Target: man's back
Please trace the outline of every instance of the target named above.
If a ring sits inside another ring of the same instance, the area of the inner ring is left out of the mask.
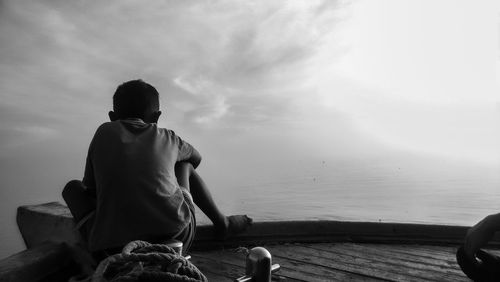
[[[140,119],[128,119],[105,123],[99,127],[90,145],[83,182],[88,187],[95,187],[97,195],[96,218],[89,239],[90,250],[97,250],[121,246],[132,240],[139,239],[147,239],[156,236],[174,236],[185,228],[190,220],[189,208],[177,183],[174,169],[176,161],[187,160],[193,151],[192,147],[181,139],[172,131],[157,127],[156,123],[145,123]]]
[[[159,92],[151,85],[139,79],[125,82],[118,86],[113,97],[113,110],[108,113],[111,121],[100,126],[95,134],[89,148],[83,181],[71,180],[65,185],[62,194],[76,221],[83,237],[88,240],[90,250],[97,256],[105,255],[133,240],[159,241],[171,239],[182,241],[187,251],[193,241],[196,227],[195,203],[213,223],[216,237],[223,239],[244,231],[253,221],[245,215],[227,216],[221,212],[212,197],[210,190],[196,170],[202,159],[198,151],[169,130],[158,128],[156,124],[161,114],[159,106]]]

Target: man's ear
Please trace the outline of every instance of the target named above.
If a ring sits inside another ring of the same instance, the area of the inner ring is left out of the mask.
[[[115,121],[119,119],[117,114],[115,112],[111,111],[110,112],[109,110],[108,115],[111,121]]]
[[[162,113],[161,111],[155,111],[152,115],[152,119],[153,123],[157,123],[159,118]]]

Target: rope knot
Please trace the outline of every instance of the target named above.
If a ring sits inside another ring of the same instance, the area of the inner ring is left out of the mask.
[[[206,277],[189,261],[179,254],[172,248],[166,245],[160,244],[153,244],[143,241],[132,241],[125,246],[121,253],[110,256],[99,263],[92,279],[93,282],[121,281],[178,281],[189,282],[208,281]]]

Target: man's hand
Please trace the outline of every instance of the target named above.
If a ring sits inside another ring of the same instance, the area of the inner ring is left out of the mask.
[[[475,255],[478,250],[482,247],[486,245],[492,238],[496,231],[500,226],[498,226],[498,215],[490,215],[485,218],[481,221],[469,229],[466,235],[465,239],[464,250],[467,257],[472,261],[476,261]]]

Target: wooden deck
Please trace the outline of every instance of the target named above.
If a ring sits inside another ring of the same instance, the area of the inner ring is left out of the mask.
[[[311,243],[307,244],[290,244],[268,245],[264,246],[271,252],[273,263],[281,264],[281,268],[273,277],[279,281],[470,281],[461,271],[456,262],[455,255],[456,247],[450,246],[415,245],[401,244],[369,244],[347,243]],[[245,258],[246,254],[240,249],[229,249],[213,251],[195,251],[191,253],[192,257],[191,261],[205,274],[210,281],[233,281],[244,274]]]
[[[460,270],[455,259],[455,251],[462,242],[468,227],[439,225],[399,223],[351,222],[331,221],[283,221],[281,222],[256,222],[245,232],[223,242],[214,240],[213,227],[209,225],[197,226],[195,239],[191,253],[192,261],[212,281],[232,281],[236,278],[243,276],[246,253],[234,251],[237,246],[262,246],[268,249],[273,257],[273,263],[281,264],[281,270],[275,275],[276,279],[288,281],[470,281]],[[46,250],[61,250],[61,255],[67,255],[72,246],[81,246],[85,245],[75,227],[73,219],[68,209],[58,202],[36,205],[19,207],[17,217],[18,226],[26,244],[27,250],[0,261],[0,281],[12,281],[29,280],[33,278],[52,277],[46,281],[56,281],[53,277],[69,274],[74,268],[74,264],[62,265],[57,252],[49,256]],[[500,245],[500,232],[488,246],[498,250]]]

